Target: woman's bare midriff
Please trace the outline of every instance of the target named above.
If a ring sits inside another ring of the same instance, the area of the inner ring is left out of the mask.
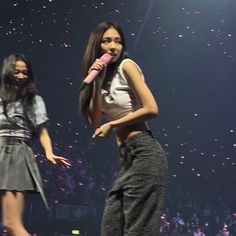
[[[141,123],[139,124],[130,125],[123,127],[116,131],[115,131],[117,139],[117,145],[119,146],[126,140],[134,136],[142,131],[146,130],[148,129],[146,124],[145,123]]]

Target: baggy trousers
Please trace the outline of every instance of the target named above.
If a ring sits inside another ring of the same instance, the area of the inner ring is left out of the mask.
[[[107,196],[102,222],[101,236],[157,236],[159,232],[161,212],[164,200],[164,194],[166,186],[167,172],[167,162],[165,153],[159,143],[153,136],[150,131],[143,131],[124,142],[119,148],[121,169],[112,187]]]

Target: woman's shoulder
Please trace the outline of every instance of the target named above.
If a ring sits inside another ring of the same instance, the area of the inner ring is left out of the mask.
[[[139,65],[133,60],[129,58],[124,58],[126,59],[123,59],[119,67],[119,71],[123,78],[124,77],[126,78],[125,74],[127,74],[125,73],[131,69],[131,68],[136,69],[137,69],[142,76],[143,76],[142,70],[141,69]]]
[[[34,97],[35,100],[43,100],[42,96],[38,94],[37,93]]]
[[[139,65],[133,60],[129,58],[125,58],[125,60],[124,58],[120,64],[119,68],[122,70],[123,70],[131,66],[135,66],[140,72],[141,70],[141,69]]]
[[[131,64],[136,64],[134,60],[130,58],[124,58],[121,62],[119,66],[119,68],[123,68],[124,65],[128,63],[128,64],[133,63]]]
[[[41,97],[43,96],[41,96],[37,94],[36,94],[33,99],[33,103],[36,104],[42,104],[43,103],[44,105],[44,99]]]

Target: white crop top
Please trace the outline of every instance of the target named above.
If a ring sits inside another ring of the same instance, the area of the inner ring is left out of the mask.
[[[144,77],[140,68],[135,62],[130,59],[124,59],[121,63],[117,69],[117,71],[113,77],[111,81],[109,86],[105,89],[103,88],[101,92],[102,92],[103,113],[104,113],[108,120],[115,120],[120,118],[140,108],[141,105],[130,87],[129,86],[128,82],[123,72],[123,66],[124,62],[128,60],[134,63],[135,64],[142,75],[143,80],[145,78]]]

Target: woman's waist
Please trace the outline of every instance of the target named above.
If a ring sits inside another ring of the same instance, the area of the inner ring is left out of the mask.
[[[25,137],[13,136],[0,136],[0,144],[18,144],[27,143],[27,144],[31,142],[31,139]]]
[[[13,137],[27,139],[31,139],[32,135],[33,137],[34,131],[31,129],[25,128],[15,127],[0,125],[1,126],[0,133],[0,137]]]
[[[118,146],[119,146],[127,140],[140,133],[143,131],[147,131],[148,129],[147,125],[144,123],[140,123],[138,124],[134,124],[125,126],[117,130],[114,130],[116,134],[117,140],[117,142]]]

